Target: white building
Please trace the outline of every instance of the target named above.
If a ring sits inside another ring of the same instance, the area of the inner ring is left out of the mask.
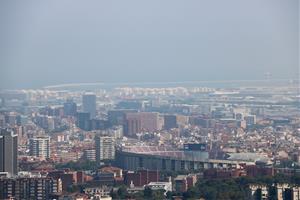
[[[172,183],[170,182],[150,182],[148,185],[148,187],[152,189],[153,190],[163,190],[165,191],[165,195],[169,190],[171,193],[172,189]]]
[[[46,136],[42,136],[38,137],[32,138],[29,140],[29,145],[30,155],[33,156],[42,158],[47,159],[45,158],[50,158],[50,137]]]
[[[96,159],[97,163],[100,163],[100,161],[105,160],[111,160],[115,159],[115,141],[114,137],[106,136],[95,136],[95,143],[96,155]]]

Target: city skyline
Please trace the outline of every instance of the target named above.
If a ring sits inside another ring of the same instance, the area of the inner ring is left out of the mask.
[[[0,6],[0,199],[75,200],[121,200],[126,199],[147,200],[186,200],[190,199],[213,200],[300,200],[300,66],[299,45],[300,29],[299,0],[228,0],[224,1],[204,0],[101,1],[63,0],[35,1],[1,0]]]

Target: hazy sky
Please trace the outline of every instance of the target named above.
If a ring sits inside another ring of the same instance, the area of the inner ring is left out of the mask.
[[[299,54],[299,0],[225,0],[149,0],[89,1],[68,0],[28,1],[0,0],[0,88],[27,88],[66,83],[89,82],[135,82],[217,80],[263,79],[266,72],[270,72],[273,78],[296,78],[299,70],[298,60]]]

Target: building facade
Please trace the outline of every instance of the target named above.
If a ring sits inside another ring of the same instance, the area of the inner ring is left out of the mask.
[[[12,130],[6,129],[1,129],[0,132],[0,172],[6,172],[11,176],[16,175],[18,171],[18,164],[17,160],[18,152],[18,137]]]
[[[106,136],[101,136],[97,135],[96,137],[95,135],[95,141],[96,157],[96,161],[99,165],[102,160],[111,160],[115,159],[115,141],[114,137]]]
[[[60,179],[56,180],[51,178],[41,177],[38,178],[34,177],[27,177],[23,178],[1,178],[0,181],[0,199],[7,199],[11,198],[20,199],[34,199],[41,200],[50,199],[51,194],[57,193],[61,192],[61,183]]]
[[[163,123],[160,123],[160,118],[159,113],[153,112],[139,112],[135,113],[127,113],[126,116],[126,125],[125,132],[127,136],[136,136],[136,134],[141,132],[143,131],[147,131],[151,132],[159,130],[163,129],[162,128]]]
[[[77,110],[77,104],[70,99],[68,99],[64,104],[64,115],[67,116],[76,116]]]
[[[33,156],[46,159],[49,158],[50,158],[50,137],[46,136],[43,136],[39,137],[31,138],[29,141],[29,145],[30,155]]]
[[[82,96],[82,104],[83,112],[91,113],[90,114],[91,119],[95,118],[96,114],[96,95],[92,93],[87,93]]]

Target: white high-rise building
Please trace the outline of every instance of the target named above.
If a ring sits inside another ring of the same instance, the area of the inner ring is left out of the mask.
[[[29,142],[29,147],[31,157],[32,156],[43,158],[50,158],[50,137],[46,136],[41,136],[39,137],[31,138]]]
[[[96,136],[95,139],[96,158],[96,162],[99,164],[101,160],[113,160],[115,157],[115,141],[114,137],[106,136]]]

